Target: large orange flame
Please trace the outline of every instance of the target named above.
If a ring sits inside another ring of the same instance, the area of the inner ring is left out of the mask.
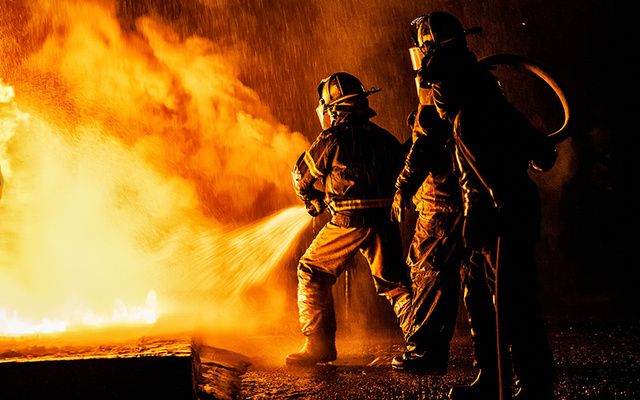
[[[290,166],[308,144],[304,137],[279,124],[253,91],[242,84],[216,44],[199,37],[180,39],[168,28],[150,18],[139,20],[137,33],[122,32],[111,7],[98,2],[65,1],[58,4],[43,1],[17,6],[29,20],[14,37],[0,38],[7,41],[30,38],[20,59],[0,59],[0,71],[10,71],[5,78],[12,85],[0,84],[0,164],[4,177],[4,195],[0,203],[0,335],[59,331],[71,326],[139,322],[150,323],[166,313],[196,314],[221,326],[247,325],[251,318],[242,314],[242,295],[245,289],[261,281],[280,263],[289,246],[309,221],[303,207],[295,207],[290,186]],[[264,300],[279,302],[276,294]]]

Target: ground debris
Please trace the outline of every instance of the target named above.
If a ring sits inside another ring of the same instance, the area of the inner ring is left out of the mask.
[[[249,358],[241,354],[227,350],[204,345],[195,341],[193,345],[198,356],[197,371],[197,383],[199,400],[234,400],[240,398],[241,388],[241,375],[243,375],[251,364]]]

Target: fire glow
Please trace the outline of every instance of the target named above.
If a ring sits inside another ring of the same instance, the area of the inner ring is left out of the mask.
[[[215,44],[198,36],[179,40],[167,26],[146,17],[138,21],[136,33],[122,32],[112,10],[101,2],[64,2],[52,8],[46,1],[12,5],[16,15],[31,16],[14,38],[0,38],[9,41],[30,36],[34,39],[9,69],[0,58],[0,71],[7,75],[0,84],[0,166],[5,180],[0,204],[0,336],[60,332],[72,327],[123,324],[150,324],[169,313],[192,314],[221,326],[247,325],[251,317],[242,313],[244,290],[264,280],[281,261],[290,245],[310,220],[303,207],[294,206],[289,173],[292,163],[308,144],[303,136],[277,123],[255,93],[238,80]],[[279,301],[281,289],[264,301]]]

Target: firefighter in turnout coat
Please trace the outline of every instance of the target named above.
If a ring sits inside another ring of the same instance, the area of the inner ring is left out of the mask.
[[[479,303],[474,299],[465,302],[474,334],[476,365],[479,370],[477,378],[470,386],[454,386],[449,395],[452,400],[483,399],[510,399],[512,383],[516,388],[513,398],[525,400],[554,400],[554,380],[553,361],[538,301],[538,278],[534,249],[540,235],[541,207],[538,188],[529,175],[529,167],[544,171],[553,165],[556,155],[555,145],[506,99],[498,81],[487,65],[482,64],[468,47],[464,36],[472,30],[464,30],[458,18],[445,12],[434,12],[416,19],[416,41],[424,56],[418,76],[423,86],[431,88],[436,108],[440,116],[453,125],[457,159],[463,196],[464,216],[462,235],[466,248],[470,252],[469,271],[485,277],[494,300],[495,320],[484,311],[476,313]]]
[[[319,232],[299,261],[297,272],[298,280],[297,299],[301,329],[305,339],[304,347],[297,353],[287,355],[287,365],[311,365],[335,360],[337,356],[335,344],[336,322],[331,288],[337,279],[351,264],[357,253],[361,253],[369,264],[376,292],[389,300],[404,334],[408,332],[411,297],[408,275],[403,259],[402,242],[398,225],[389,218],[395,188],[394,183],[403,165],[404,154],[401,144],[391,133],[369,120],[377,114],[369,107],[368,96],[380,89],[366,90],[358,78],[345,72],[337,72],[322,80],[318,87],[319,104],[317,111],[323,130],[307,151],[301,155],[292,172],[294,190],[312,216],[318,216],[328,208],[332,218]]]

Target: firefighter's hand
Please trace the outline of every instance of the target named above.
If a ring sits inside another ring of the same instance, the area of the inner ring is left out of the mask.
[[[315,217],[323,213],[326,207],[325,202],[321,199],[313,199],[306,202],[305,203],[306,209],[309,214],[313,217]]]
[[[398,222],[402,222],[404,219],[404,214],[407,203],[405,196],[400,189],[396,190],[391,208],[391,213],[390,217],[392,221]]]
[[[545,172],[550,170],[554,166],[557,159],[557,147],[554,145],[548,145],[546,150],[543,155],[535,159],[530,162],[530,167],[534,170],[538,172]]]

